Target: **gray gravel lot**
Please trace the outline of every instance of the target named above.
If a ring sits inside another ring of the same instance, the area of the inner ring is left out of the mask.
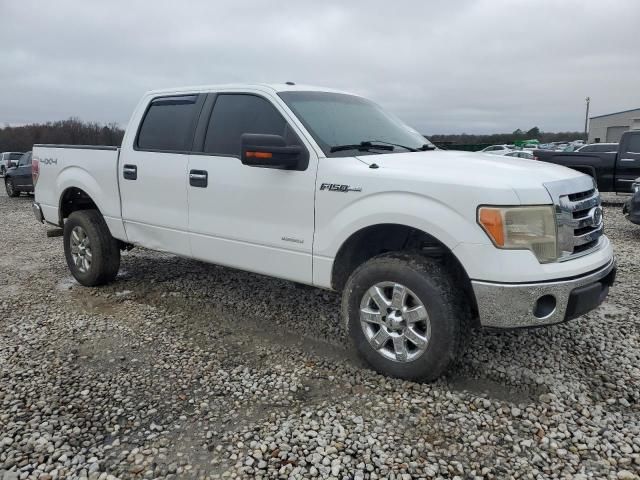
[[[619,262],[618,280],[606,304],[580,320],[545,329],[510,332],[476,332],[459,367],[449,377],[428,385],[385,378],[367,369],[352,353],[339,320],[339,298],[336,294],[141,249],[124,254],[118,282],[102,288],[81,288],[70,276],[64,261],[61,238],[49,238],[32,217],[29,196],[12,199],[1,195],[0,208],[0,480],[32,478],[334,478],[338,479],[485,478],[640,478],[640,228],[625,221],[620,213],[622,197],[609,196],[605,210],[608,234],[613,240]]]

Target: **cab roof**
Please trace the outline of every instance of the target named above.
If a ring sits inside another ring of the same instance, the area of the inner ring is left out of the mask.
[[[146,95],[170,94],[175,94],[201,92],[227,90],[227,91],[248,89],[252,90],[267,91],[272,93],[276,93],[288,91],[312,91],[336,93],[348,94],[352,93],[324,87],[283,83],[276,84],[258,83],[234,83],[236,84],[205,85],[180,87],[148,91]]]

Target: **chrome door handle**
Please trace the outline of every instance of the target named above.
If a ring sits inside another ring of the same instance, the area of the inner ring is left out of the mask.
[[[623,162],[632,162],[636,161],[635,159],[631,158],[621,158],[620,161]]]

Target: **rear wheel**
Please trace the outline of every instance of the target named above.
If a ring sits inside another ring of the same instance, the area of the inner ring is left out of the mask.
[[[5,186],[7,194],[10,197],[16,197],[20,195],[20,194],[19,190],[17,190],[11,178],[6,178],[5,181]]]
[[[466,333],[466,326],[470,324],[466,296],[442,262],[416,254],[394,253],[375,257],[359,267],[349,278],[343,294],[343,310],[350,336],[361,356],[377,371],[386,375],[413,380],[432,381],[442,375],[451,365],[461,351],[462,339]]]
[[[105,284],[114,280],[118,272],[120,263],[120,252],[118,243],[112,236],[101,214],[96,210],[81,210],[72,213],[64,225],[64,246],[66,261],[71,272],[78,282],[85,286],[96,286]]]

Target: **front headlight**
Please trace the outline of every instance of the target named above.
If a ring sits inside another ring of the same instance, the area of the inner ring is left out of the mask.
[[[495,207],[483,206],[478,209],[478,222],[490,238],[496,247],[503,249],[526,249],[532,251],[540,263],[548,263],[557,260],[557,237],[554,211],[552,206],[535,206]]]

